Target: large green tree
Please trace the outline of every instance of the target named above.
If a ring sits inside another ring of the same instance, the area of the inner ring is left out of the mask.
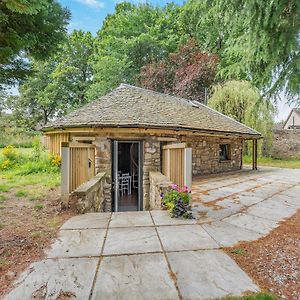
[[[18,123],[33,129],[37,123],[46,124],[49,120],[62,115],[71,110],[82,105],[87,102],[86,92],[91,82],[92,76],[92,71],[89,60],[93,50],[93,38],[90,33],[85,33],[81,31],[75,31],[68,37],[67,41],[60,45],[58,52],[45,61],[39,61],[35,60],[33,63],[33,75],[28,78],[20,87],[20,96],[10,97],[7,103],[9,107],[13,112]]]
[[[296,0],[275,0],[257,1],[247,0],[243,1],[235,0],[205,0],[201,1],[189,0],[184,7],[181,18],[184,29],[192,36],[196,37],[198,41],[206,50],[217,52],[221,57],[219,75],[226,79],[245,79],[249,80],[264,93],[271,96],[277,95],[283,90],[290,101],[299,101],[300,85],[300,50],[299,46],[300,20],[300,2]]]
[[[43,59],[54,53],[57,46],[65,36],[66,32],[66,28],[70,15],[69,11],[61,6],[56,0],[5,0],[0,2],[0,71],[0,87],[6,84],[13,84],[22,79],[30,72],[30,66],[28,58],[32,57],[36,59]]]
[[[116,87],[122,81],[134,84],[142,66],[151,62],[167,57],[170,52],[175,52],[181,40],[185,38],[179,22],[180,7],[174,4],[170,4],[163,8],[153,6],[149,4],[141,4],[135,5],[128,2],[124,2],[116,5],[115,13],[107,16],[104,21],[103,25],[97,35],[95,45],[95,53],[93,61],[94,69],[94,81],[89,93],[91,96],[103,94]],[[106,79],[104,71],[109,61],[112,63],[108,68],[109,75]]]

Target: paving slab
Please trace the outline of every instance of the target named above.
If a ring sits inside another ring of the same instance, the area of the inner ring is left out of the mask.
[[[283,192],[271,198],[273,199],[283,203],[287,205],[297,207],[295,208],[300,208],[300,191],[299,194],[296,198],[295,196],[291,197],[290,195],[286,194]]]
[[[95,274],[98,258],[81,258],[69,259],[49,259],[34,263],[24,272],[16,283],[16,288],[7,295],[5,299],[8,300],[15,300],[44,299],[48,300],[63,299],[68,299],[63,296],[69,295],[73,299],[88,299]]]
[[[160,299],[179,299],[175,285],[170,275],[169,269],[163,254],[144,254],[140,255],[136,255],[111,257],[104,257],[101,263],[92,296],[92,299],[96,300],[123,299],[138,300],[143,299],[147,300]]]
[[[243,206],[250,206],[254,204],[258,203],[264,200],[264,198],[256,196],[255,194],[251,193],[251,195],[243,195],[241,194],[237,195],[236,200],[240,202]]]
[[[252,241],[259,238],[263,235],[257,232],[251,231],[231,224],[226,222],[220,221],[215,221],[207,224],[202,224],[202,226],[209,234],[215,240],[219,243],[220,246],[225,247],[229,247],[234,245],[242,241]]]
[[[106,228],[108,224],[111,214],[112,213],[85,213],[87,214],[78,215],[73,217],[67,221],[62,225],[61,229],[85,229],[102,228]]]
[[[132,212],[121,212],[113,213],[110,224],[110,227],[125,227],[146,226],[153,226],[153,224],[149,211],[136,211]]]
[[[223,221],[240,227],[255,231],[260,233],[265,234],[269,233],[272,229],[276,228],[278,225],[276,221],[270,220],[245,213],[239,213],[223,219]]]
[[[154,210],[150,211],[151,214],[154,222],[156,226],[171,225],[187,225],[196,224],[198,220],[194,219],[175,218],[171,218],[171,217],[168,211],[158,210]]]
[[[246,273],[242,271],[236,263],[227,255],[220,250],[200,250],[198,251],[188,251],[183,253],[177,252],[171,252],[167,254],[172,270],[176,274],[178,287],[184,299],[195,299],[200,300],[209,299],[213,299],[230,295],[234,295],[238,296],[250,291],[254,292],[259,290]]]
[[[85,229],[83,230],[61,230],[58,237],[53,244],[47,255],[49,258],[64,257],[81,257],[96,256],[100,256],[101,250],[104,240],[106,229]]]
[[[283,195],[288,196],[298,201],[294,202],[299,205],[297,206],[300,207],[300,185],[298,186],[296,186],[289,189],[281,193]]]
[[[246,213],[252,215],[258,216],[259,217],[276,221],[279,221],[292,216],[293,214],[297,212],[297,208],[295,207],[284,205],[284,204],[274,200],[275,199],[269,199],[265,201],[264,201],[253,206],[247,209]]]
[[[180,225],[178,226],[163,226],[157,228],[162,244],[166,252],[167,251],[191,250],[204,249],[210,249],[219,248],[219,246],[205,231],[200,225]]]
[[[227,217],[235,214],[239,212],[246,207],[241,204],[236,203],[231,200],[225,200],[216,202],[215,204],[211,206],[207,206],[206,204],[192,204],[192,211],[193,211],[195,216],[196,216],[201,220],[203,219],[209,222],[211,220],[221,220]],[[198,223],[204,223],[202,222],[198,221]]]
[[[137,227],[133,228],[132,227],[128,228],[109,228],[108,233],[104,247],[103,255],[124,254],[132,254],[154,252],[158,252],[162,251],[159,240],[154,227]]]

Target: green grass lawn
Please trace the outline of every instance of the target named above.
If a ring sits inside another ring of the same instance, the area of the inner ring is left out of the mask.
[[[34,161],[31,158],[33,152],[32,148],[19,148],[18,152],[23,156],[23,160],[8,170],[1,170],[0,177],[0,200],[4,203],[7,198],[13,194],[16,197],[24,197],[31,201],[42,199],[49,189],[60,185],[60,173],[58,168],[53,168],[47,160],[47,153],[43,152],[40,160]],[[0,149],[0,161],[4,159]]]
[[[268,157],[258,157],[258,166],[266,166],[284,168],[289,168],[296,169],[300,168],[300,159],[276,159]],[[243,159],[243,163],[246,164],[251,164],[252,162],[252,157],[250,156],[244,156]]]
[[[276,300],[278,299],[274,296],[269,294],[262,293],[258,293],[256,294],[250,295],[239,297],[225,297],[220,300]]]

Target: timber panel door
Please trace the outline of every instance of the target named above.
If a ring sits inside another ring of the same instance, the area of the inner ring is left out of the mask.
[[[69,191],[71,192],[75,190],[79,186],[90,179],[95,176],[95,146],[90,144],[78,143],[69,143],[70,151],[70,168],[69,173],[70,171]]]

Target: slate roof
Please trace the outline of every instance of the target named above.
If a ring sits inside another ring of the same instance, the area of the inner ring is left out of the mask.
[[[247,135],[259,137],[260,133],[198,102],[164,94],[125,84],[121,84],[118,88],[97,100],[87,104],[56,121],[45,126],[43,130],[47,131],[60,128],[81,127],[114,127],[137,128],[157,128],[181,130],[188,130],[206,132],[232,133],[242,135]]]

